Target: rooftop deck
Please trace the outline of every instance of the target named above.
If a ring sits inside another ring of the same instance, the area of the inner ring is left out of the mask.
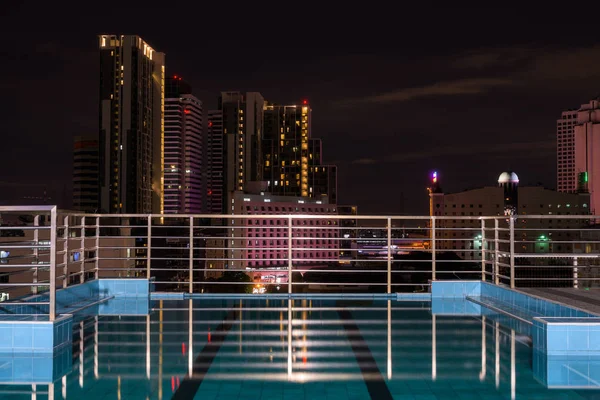
[[[581,289],[569,288],[517,288],[521,292],[546,299],[583,310],[595,314],[600,315],[600,288]]]

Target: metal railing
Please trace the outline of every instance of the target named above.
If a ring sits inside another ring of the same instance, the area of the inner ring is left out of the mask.
[[[58,211],[54,206],[30,207],[0,207],[0,301],[0,307],[37,307],[54,319],[56,314],[56,289],[100,278],[152,278],[155,290],[194,293],[252,293],[427,292],[432,280],[475,279],[516,287],[563,286],[578,288],[598,286],[600,282],[600,232],[593,223],[599,219],[588,215],[500,216],[384,216],[338,215],[334,205],[324,205],[321,213],[312,215],[257,212],[253,215],[183,215],[87,214]]]

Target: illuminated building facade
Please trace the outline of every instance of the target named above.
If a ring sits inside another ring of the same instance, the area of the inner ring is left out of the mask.
[[[346,263],[356,258],[357,256],[357,239],[359,231],[357,228],[359,222],[355,219],[339,219],[339,246],[340,254],[339,252],[340,263]],[[338,215],[349,216],[354,216],[358,215],[357,206],[345,206],[341,205],[337,207]]]
[[[513,172],[505,172],[500,175],[497,187],[484,187],[456,193],[430,192],[431,216],[443,216],[447,219],[436,219],[436,228],[440,228],[436,234],[438,250],[453,250],[463,259],[481,259],[482,238],[481,233],[481,219],[450,219],[454,217],[464,217],[518,215],[589,215],[590,196],[586,193],[574,194],[554,191],[539,186],[529,187],[518,186],[518,176]],[[548,243],[541,243],[541,247],[535,242],[540,238],[557,241],[568,240],[561,235],[570,235],[570,233],[562,233],[561,229],[575,228],[586,224],[585,220],[563,219],[517,219],[515,226],[525,247],[521,250],[531,252],[548,251]],[[568,252],[567,245],[556,244],[553,248],[553,252]]]
[[[160,213],[164,212],[163,181],[164,159],[164,120],[165,58],[164,54],[156,51],[137,35],[99,35],[100,58],[99,157],[100,207],[102,211],[112,213]]]
[[[294,105],[278,105],[265,103],[264,112],[264,134],[262,140],[262,164],[263,168],[262,177],[268,184],[268,191],[276,195],[309,197],[318,199],[326,196],[331,203],[337,203],[337,167],[332,165],[322,165],[322,142],[318,139],[311,139],[311,108],[306,100],[300,104]]]
[[[215,110],[208,111],[207,136],[207,161],[206,184],[207,188],[206,199],[206,212],[214,214],[224,214],[224,208],[225,172],[225,141],[223,131],[223,111]]]
[[[174,75],[166,79],[164,154],[164,213],[199,213],[203,212],[202,201],[204,193],[202,176],[203,170],[202,160],[203,150],[202,102],[191,94],[191,88],[180,76]]]
[[[98,141],[95,137],[82,137],[80,136],[75,138],[74,145],[73,174],[73,208],[78,211],[93,212],[97,211],[99,195],[98,188]]]
[[[577,179],[575,169],[575,127],[577,120],[577,110],[569,110],[562,112],[560,119],[556,120],[557,128],[557,190],[560,192],[575,193],[577,190]]]
[[[287,215],[338,215],[336,204],[329,204],[326,199],[317,200],[298,197],[250,194],[238,190],[232,197],[233,215],[281,215],[282,218],[231,219],[229,223],[232,233],[230,256],[234,260],[230,264],[230,268],[254,268],[275,267],[288,268],[288,247],[289,227]],[[302,218],[293,220],[292,229],[292,245],[293,251],[292,256],[294,266],[322,265],[328,263],[337,263],[339,256],[338,225],[337,220],[326,218]]]
[[[578,191],[589,191],[591,204],[590,208],[591,214],[595,215],[600,212],[600,173],[594,157],[600,157],[600,99],[595,99],[586,104],[582,105],[577,112],[577,121],[574,128],[575,146],[574,168],[578,181]]]

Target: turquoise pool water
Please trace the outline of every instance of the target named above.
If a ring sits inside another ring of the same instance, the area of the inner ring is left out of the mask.
[[[12,358],[0,355],[0,399],[124,399],[288,400],[297,399],[392,399],[415,400],[460,399],[600,399],[600,390],[582,388],[596,386],[596,363],[565,364],[557,372],[574,375],[568,380],[580,388],[550,388],[539,373],[539,357],[533,353],[527,333],[508,326],[500,316],[431,315],[431,302],[410,302],[367,300],[211,300],[172,300],[152,301],[150,314],[137,316],[96,316],[93,307],[76,316],[69,366],[55,362],[53,382],[19,382],[2,375]],[[587,368],[583,374],[580,364]]]

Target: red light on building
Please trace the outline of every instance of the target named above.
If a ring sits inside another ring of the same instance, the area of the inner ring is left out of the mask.
[[[172,78],[177,79],[177,75],[173,75],[175,76]]]
[[[186,114],[190,114],[190,110],[188,109],[184,109],[184,113]]]
[[[308,102],[305,98],[302,102],[305,106]]]
[[[212,127],[213,124],[212,121],[209,121],[208,123],[208,127]]]
[[[177,79],[181,81],[183,79],[180,77]]]
[[[208,193],[209,196],[213,195],[212,194],[212,190],[209,190]]]
[[[184,342],[182,342],[182,355],[185,355],[186,353],[186,346]]]

